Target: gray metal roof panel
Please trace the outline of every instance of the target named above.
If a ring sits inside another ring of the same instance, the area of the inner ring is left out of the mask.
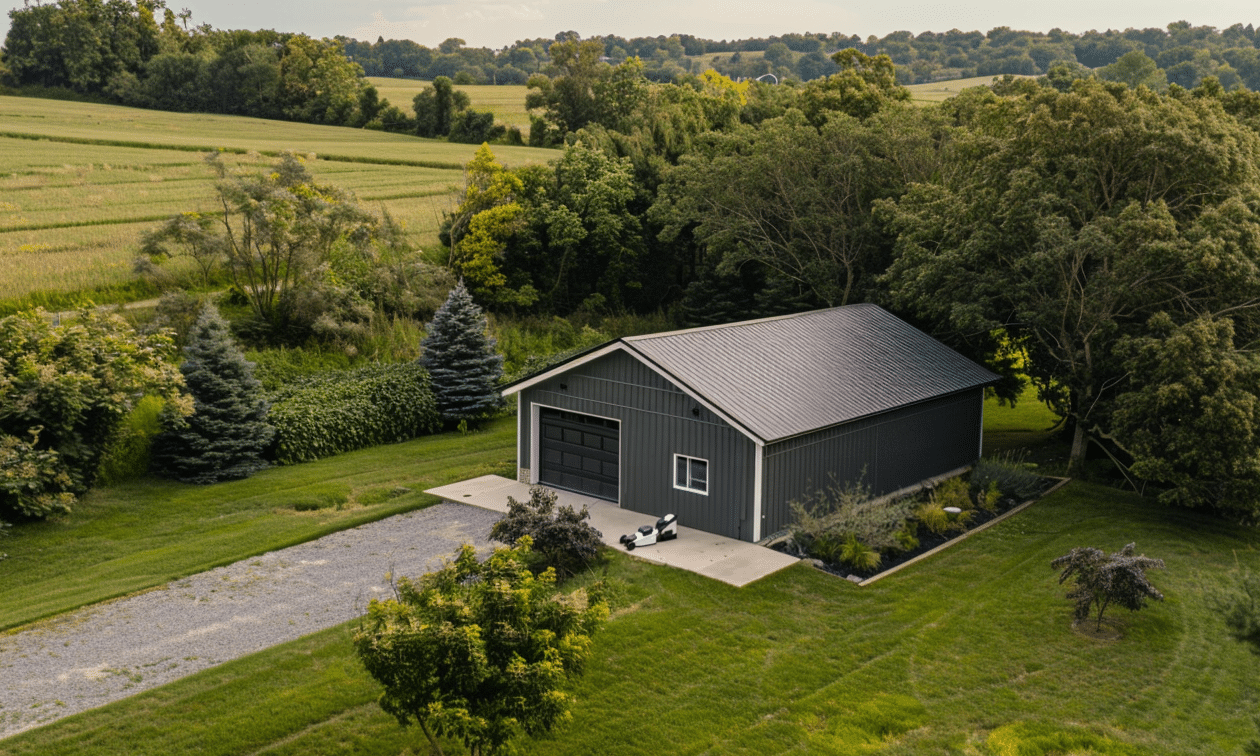
[[[999,377],[877,306],[860,304],[777,318],[627,338],[623,341],[701,396],[723,409],[767,442],[782,439],[990,383]]]

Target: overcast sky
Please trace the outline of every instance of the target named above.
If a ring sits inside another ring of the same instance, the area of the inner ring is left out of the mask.
[[[1092,29],[1162,27],[1177,19],[1224,29],[1235,23],[1260,25],[1260,5],[1253,0],[1206,0],[1196,3],[1166,0],[1118,2],[1103,0],[1060,0],[1056,2],[1029,2],[1025,0],[978,0],[960,3],[836,0],[530,0],[515,3],[485,0],[167,0],[172,9],[190,8],[195,23],[208,23],[217,29],[272,29],[326,38],[340,34],[362,40],[409,39],[431,47],[450,37],[463,38],[469,45],[502,48],[521,38],[552,37],[559,31],[574,30],[585,36],[611,34],[627,37],[688,33],[707,39],[736,39],[805,31],[882,36],[897,29],[910,31],[987,30],[999,26],[1043,32],[1056,27],[1077,33]],[[1,0],[7,9],[22,8],[22,0]],[[0,24],[7,35],[7,13]]]

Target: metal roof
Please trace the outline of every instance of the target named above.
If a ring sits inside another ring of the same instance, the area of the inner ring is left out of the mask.
[[[874,304],[858,304],[788,316],[665,333],[623,338],[622,342],[684,388],[714,404],[767,443],[995,382],[998,376]]]

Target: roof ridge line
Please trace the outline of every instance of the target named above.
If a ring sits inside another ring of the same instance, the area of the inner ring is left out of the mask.
[[[655,338],[669,337],[686,334],[748,326],[812,315],[816,315],[835,310],[863,306],[879,306],[872,303],[854,303],[817,310],[812,310],[751,320],[738,321],[650,334],[643,334],[619,338],[622,342],[642,341]]]

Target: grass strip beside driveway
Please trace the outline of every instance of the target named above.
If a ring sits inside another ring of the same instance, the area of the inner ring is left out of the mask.
[[[253,556],[318,538],[330,533],[438,503],[422,490],[475,475],[494,473],[514,476],[515,421],[509,418],[495,421],[473,435],[445,434],[349,453],[307,464],[269,468],[248,479],[207,486],[195,486],[154,479],[90,492],[70,515],[15,527],[3,546],[10,558],[0,563],[0,630],[6,630],[89,604],[163,585],[167,582]]]

